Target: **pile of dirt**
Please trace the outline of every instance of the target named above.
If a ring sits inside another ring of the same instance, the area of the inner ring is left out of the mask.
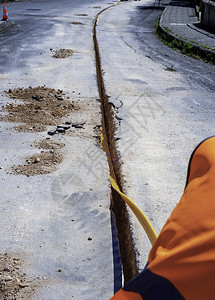
[[[52,57],[57,58],[66,58],[72,56],[75,52],[74,50],[70,49],[61,49],[57,50],[50,50],[55,52],[54,53]]]
[[[62,90],[57,90],[45,87],[46,86],[41,86],[34,88],[30,87],[25,89],[23,88],[13,89],[15,90],[10,89],[5,93],[12,99],[17,99],[13,103],[9,103],[1,109],[8,114],[2,116],[2,120],[9,122],[22,123],[15,128],[19,131],[26,132],[40,132],[45,130],[48,125],[56,126],[58,122],[61,123],[62,117],[69,115],[72,111],[79,110],[78,106],[74,104],[74,101],[70,102]],[[36,145],[38,149],[44,149],[40,153],[27,157],[26,161],[23,165],[13,166],[12,169],[14,174],[21,174],[29,176],[51,173],[56,170],[57,165],[62,161],[62,156],[59,150],[65,145],[50,140],[50,137]]]
[[[66,99],[65,95],[62,90],[57,90],[45,87],[46,86],[41,86],[34,88],[30,87],[25,89],[24,88],[20,88],[12,90],[10,89],[6,94],[12,99],[16,99],[23,100],[23,103],[15,104],[17,103],[9,103],[1,109],[9,114],[2,117],[4,121],[19,123],[25,123],[18,126],[17,130],[26,132],[27,131],[39,132],[45,130],[47,125],[54,125],[64,116],[69,115],[70,111],[78,110],[78,107],[74,103],[69,101],[68,98]]]
[[[49,139],[51,138],[46,138],[48,139],[45,139],[39,142],[37,145],[38,148],[41,149],[56,150],[61,148],[65,146],[65,144],[57,142],[55,142],[51,140]]]
[[[81,22],[77,22],[73,21],[75,22],[71,22],[71,24],[76,25],[85,25],[85,24]]]
[[[28,176],[32,176],[44,174],[48,174],[56,170],[57,165],[62,162],[62,156],[60,152],[58,150],[64,146],[65,146],[65,144],[56,142],[50,140],[50,138],[48,138],[35,145],[40,149],[45,149],[46,151],[42,150],[41,153],[30,156],[26,158],[26,163],[22,165],[14,166],[13,169],[14,174],[20,174]]]
[[[25,273],[22,272],[21,267],[21,262],[19,258],[10,256],[6,254],[4,255],[0,255],[0,299],[29,299],[33,295],[34,291],[37,286],[39,282],[39,278],[35,279],[28,279]]]

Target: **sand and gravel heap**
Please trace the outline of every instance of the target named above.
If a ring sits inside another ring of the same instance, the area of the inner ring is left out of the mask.
[[[27,88],[18,88],[13,90],[11,89],[5,92],[13,101],[8,102],[2,109],[3,114],[1,118],[5,121],[17,123],[15,129],[22,132],[39,132],[47,130],[47,126],[55,126],[61,122],[62,118],[69,115],[73,111],[78,111],[79,109],[78,105],[73,102],[75,101],[69,101],[69,97],[61,90],[57,90],[43,86],[39,86],[34,88],[31,87]],[[17,175],[20,174],[30,176],[45,174],[51,173],[56,170],[58,164],[62,162],[63,158],[60,150],[65,144],[53,141],[48,136],[46,139],[36,143],[36,147],[41,150],[31,156],[26,157],[24,163],[12,167],[12,172]]]
[[[69,115],[71,111],[78,110],[77,104],[76,106],[73,101],[69,101],[69,97],[66,97],[65,93],[61,90],[57,90],[45,87],[46,86],[41,86],[33,88],[32,87],[26,88],[9,89],[6,93],[11,99],[15,99],[13,103],[8,103],[1,109],[8,114],[3,116],[3,120],[9,122],[22,123],[15,128],[20,131],[42,131],[46,130],[46,126],[51,125],[56,125],[62,117]]]
[[[22,263],[20,259],[15,256],[9,255],[6,252],[4,255],[0,255],[0,299],[6,299],[10,300],[15,299],[30,299],[34,292],[36,288],[40,285],[42,278],[28,278],[22,269]]]
[[[75,52],[74,50],[70,49],[61,49],[57,50],[54,50],[54,53],[52,57],[57,58],[66,58],[72,56]]]
[[[41,152],[28,157],[26,159],[24,164],[16,166],[13,166],[13,173],[18,175],[19,174],[25,175],[28,176],[32,176],[53,173],[51,172],[55,171],[58,164],[62,162],[63,158],[62,155],[59,150],[60,149],[65,146],[65,144],[57,142],[52,141],[49,137],[39,142],[36,146],[37,148],[41,149]]]

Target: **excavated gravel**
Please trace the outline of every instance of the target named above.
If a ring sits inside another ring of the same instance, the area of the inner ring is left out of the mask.
[[[2,110],[8,113],[2,117],[4,121],[10,122],[23,123],[16,127],[20,131],[31,131],[36,132],[45,130],[47,125],[54,125],[63,117],[69,115],[70,112],[74,110],[78,110],[78,106],[68,100],[62,90],[57,90],[45,87],[46,86],[41,86],[33,88],[30,87],[25,89],[23,88],[13,89],[15,90],[10,89],[5,93],[15,102],[11,103],[7,103]],[[17,100],[22,100],[22,103],[17,103]]]
[[[40,86],[35,88],[30,87],[28,88],[9,89],[6,93],[13,101],[6,104],[1,110],[5,113],[2,117],[3,120],[9,122],[14,122],[20,124],[15,127],[18,131],[27,132],[40,132],[46,130],[47,125],[55,125],[60,122],[62,117],[67,116],[74,110],[79,110],[79,107],[72,102],[68,101],[69,97],[66,97],[62,90],[57,90],[45,87],[46,86]],[[45,149],[47,151],[41,150],[41,153],[27,157],[25,163],[21,165],[15,166],[12,169],[14,174],[21,174],[31,176],[50,173],[56,170],[57,165],[62,162],[62,156],[58,149],[63,148],[64,144],[53,142],[48,138],[40,142],[37,147]]]
[[[6,252],[5,255],[0,255],[0,299],[8,300],[23,299],[30,299],[35,289],[41,282],[42,278],[27,278],[26,274],[22,270],[22,262],[19,258],[15,256],[9,255]]]
[[[75,52],[74,50],[70,49],[58,49],[60,50],[55,50],[53,56],[55,58],[66,58],[72,56]],[[51,51],[53,51],[52,49]]]

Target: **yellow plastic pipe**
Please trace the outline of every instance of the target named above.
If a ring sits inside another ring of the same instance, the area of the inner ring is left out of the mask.
[[[154,244],[157,238],[157,235],[154,229],[148,219],[145,215],[135,203],[128,197],[123,193],[120,191],[119,187],[116,182],[116,180],[112,177],[110,175],[111,184],[112,186],[127,204],[131,209],[139,221],[141,225],[144,229],[152,245]]]
[[[108,158],[110,170],[110,179],[112,188],[117,192],[130,208],[133,212],[137,218],[147,235],[152,245],[154,244],[157,238],[157,234],[146,216],[136,204],[120,190],[119,186],[118,186],[113,166],[112,161],[110,157],[110,153],[107,140],[105,129],[102,125],[101,128],[101,140],[102,146],[106,153]]]

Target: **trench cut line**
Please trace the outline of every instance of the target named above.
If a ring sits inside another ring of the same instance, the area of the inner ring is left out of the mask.
[[[104,82],[102,72],[99,49],[96,32],[96,28],[99,15],[108,9],[116,5],[111,5],[98,13],[95,18],[93,29],[93,38],[95,54],[97,82],[99,92],[101,107],[102,118],[101,135],[101,142],[103,150],[106,152],[109,166],[111,187],[111,194],[113,205],[113,210],[117,221],[117,214],[122,214],[121,207],[125,210],[124,214],[127,214],[126,203],[131,209],[144,229],[152,245],[153,245],[157,238],[157,235],[148,219],[135,203],[125,195],[121,179],[119,157],[116,148],[114,135],[115,131],[114,116],[108,101],[108,97],[105,90]],[[121,224],[117,224],[121,256],[124,273],[125,282],[133,278],[138,273],[137,268],[136,256],[134,251],[133,242],[130,230],[130,225],[128,217],[124,220],[128,229],[129,233],[126,233],[124,240],[120,240],[120,236],[124,234],[119,228]],[[130,269],[130,274],[126,276],[125,269]],[[115,206],[119,207],[117,213],[114,210]],[[118,220],[122,221],[122,216],[119,216]],[[116,202],[122,202],[123,206],[119,204]],[[126,257],[127,255],[131,258]]]

